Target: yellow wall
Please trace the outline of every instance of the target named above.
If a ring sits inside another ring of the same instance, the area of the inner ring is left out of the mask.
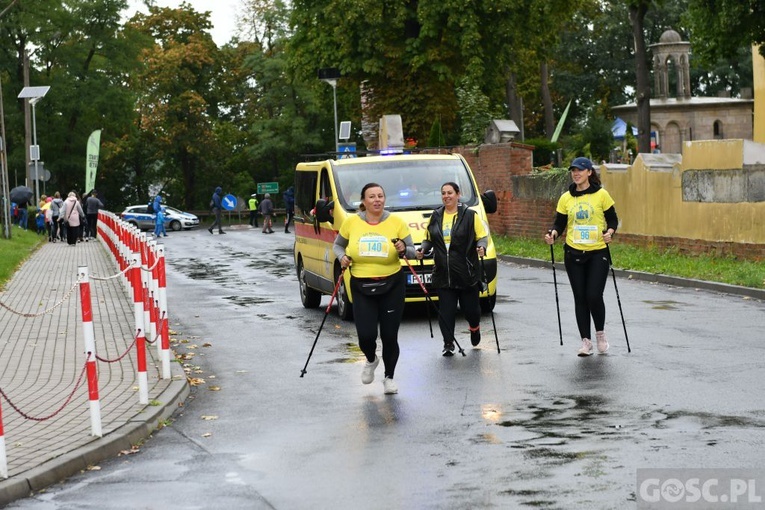
[[[765,143],[765,59],[760,55],[758,46],[753,46],[752,50],[753,62],[754,96],[754,122],[753,141],[761,143]]]
[[[670,171],[656,171],[647,167],[642,154],[625,170],[609,169],[607,165],[601,166],[602,182],[616,202],[615,206],[621,223],[620,232],[629,234],[744,243],[765,244],[765,229],[761,226],[765,214],[765,202],[728,203],[684,202],[682,190],[682,172],[689,170],[742,170],[744,140],[720,140],[715,141],[685,142],[681,162],[674,165]]]

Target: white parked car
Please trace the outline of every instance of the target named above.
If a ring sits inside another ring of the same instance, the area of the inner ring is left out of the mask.
[[[182,229],[190,229],[199,226],[200,221],[196,215],[178,210],[178,209],[168,206],[163,206],[165,209],[165,227],[170,230],[179,231]],[[134,205],[126,208],[120,215],[121,219],[138,227],[143,230],[153,230],[155,225],[156,215],[152,213],[147,213],[147,205]]]

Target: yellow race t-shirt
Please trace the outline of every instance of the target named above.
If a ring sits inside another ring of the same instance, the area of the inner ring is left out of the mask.
[[[398,254],[392,241],[393,238],[403,239],[410,235],[408,227],[401,218],[390,215],[379,223],[375,224],[368,223],[358,215],[352,215],[341,226],[339,233],[343,238],[348,239],[348,245],[346,249],[346,255],[352,259],[351,274],[358,278],[383,277],[392,275],[400,271],[401,267]]]
[[[602,188],[593,193],[574,196],[568,191],[561,196],[558,202],[556,212],[567,215],[566,244],[577,250],[589,251],[607,248],[601,233],[607,228],[604,212],[614,205],[614,201],[607,191]]]
[[[447,250],[449,249],[451,240],[451,233],[458,211],[453,213],[449,213],[444,209],[442,220],[442,230],[444,242]],[[483,222],[477,213],[473,215],[474,221],[474,225],[475,239],[477,240],[488,235],[484,226]],[[430,240],[429,231],[426,231],[426,239]]]

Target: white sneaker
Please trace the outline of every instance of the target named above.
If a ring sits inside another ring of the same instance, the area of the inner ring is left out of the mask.
[[[394,394],[398,393],[398,389],[396,384],[393,379],[389,378],[390,377],[385,377],[383,382],[384,388],[384,394]]]
[[[378,356],[375,356],[375,360],[372,362],[366,362],[361,376],[361,380],[363,384],[371,384],[374,380],[374,372],[380,361]]]
[[[604,331],[596,332],[597,345],[598,353],[603,354],[607,352],[609,348],[609,344],[605,337]]]
[[[581,348],[577,351],[578,356],[583,357],[589,356],[593,354],[593,346],[591,341],[587,338],[582,338],[582,344]]]

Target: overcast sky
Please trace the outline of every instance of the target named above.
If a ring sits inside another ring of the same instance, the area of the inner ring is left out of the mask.
[[[239,0],[184,0],[188,3],[193,6],[196,11],[203,12],[207,11],[211,12],[210,19],[213,26],[211,33],[214,40],[219,47],[228,42],[234,34],[236,22],[236,13],[240,4]],[[157,7],[170,7],[177,8],[183,0],[156,0]],[[128,17],[132,16],[133,13],[140,8],[145,11],[141,0],[130,0],[129,5]]]

